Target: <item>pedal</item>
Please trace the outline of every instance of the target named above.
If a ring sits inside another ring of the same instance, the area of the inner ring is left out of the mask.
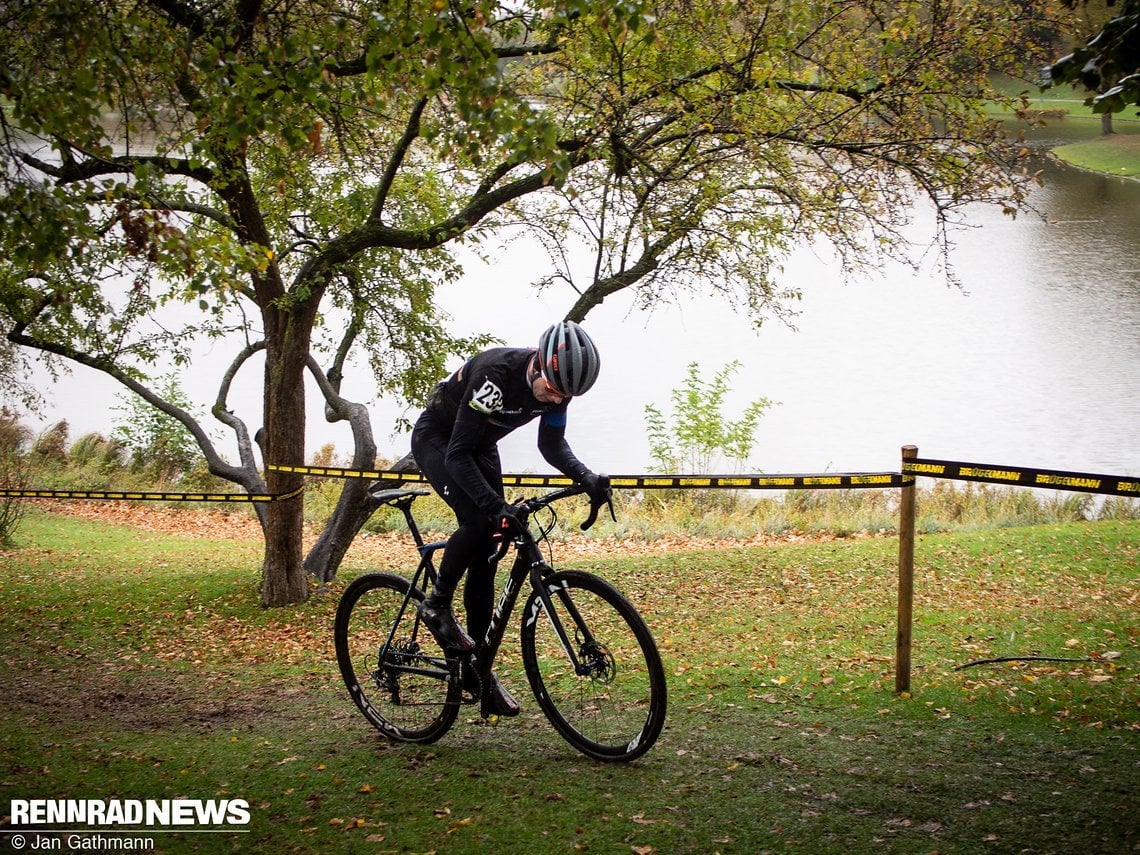
[[[481,698],[480,711],[480,716],[489,723],[494,725],[498,723],[499,715],[490,708],[489,699],[485,696]]]

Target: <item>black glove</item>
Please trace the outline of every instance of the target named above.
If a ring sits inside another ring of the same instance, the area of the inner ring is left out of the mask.
[[[610,480],[608,476],[587,471],[579,479],[579,484],[584,487],[585,491],[593,502],[601,502],[608,498],[610,486]]]
[[[524,527],[522,522],[517,515],[513,506],[504,503],[500,509],[492,516],[495,524],[495,530],[509,537],[524,531]]]

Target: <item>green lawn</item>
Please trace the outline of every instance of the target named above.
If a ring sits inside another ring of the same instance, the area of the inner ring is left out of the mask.
[[[1053,149],[1054,155],[1075,166],[1120,177],[1135,177],[1140,175],[1140,109],[1130,108],[1113,115],[1113,134],[1105,136],[1100,135],[1101,116],[1084,103],[1088,93],[1069,86],[1060,86],[1042,90],[1038,87],[1021,81],[1007,79],[995,82],[1003,92],[1015,96],[1025,94],[1027,113],[1036,121],[1042,121],[1047,125],[1062,123],[1079,127],[1081,135],[1089,138]],[[1013,127],[1027,128],[1028,124],[1017,119],[1011,110],[995,103],[991,108],[993,114],[1003,119]]]
[[[1108,174],[1130,177],[1140,176],[1140,133],[1134,134],[1115,134],[1087,141],[1061,146],[1052,150],[1055,155],[1076,166]]]
[[[26,520],[19,548],[0,555],[2,772],[6,798],[239,798],[249,801],[251,820],[238,834],[154,834],[156,852],[789,852],[828,853],[1131,852],[1140,844],[1135,818],[1140,802],[1140,621],[1140,522],[1102,522],[923,536],[918,543],[913,694],[893,693],[896,540],[883,538],[601,559],[583,564],[619,585],[645,614],[657,637],[670,679],[670,715],[659,743],[635,764],[608,767],[580,756],[555,734],[527,692],[511,631],[499,673],[523,701],[523,716],[491,727],[465,715],[441,742],[425,747],[391,745],[356,712],[339,681],[329,635],[339,585],[298,608],[268,611],[256,607],[259,551],[253,543],[167,537],[38,513]],[[343,582],[368,568],[350,551]],[[959,666],[1009,656],[1020,661]]]

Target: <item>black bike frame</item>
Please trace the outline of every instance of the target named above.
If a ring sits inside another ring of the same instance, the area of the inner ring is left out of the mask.
[[[512,539],[505,539],[492,561],[496,564],[514,543],[516,554],[512,567],[500,595],[485,636],[472,657],[482,686],[488,687],[491,668],[503,640],[510,616],[516,605],[525,580],[529,578],[568,658],[579,676],[586,672],[553,606],[550,589],[544,580],[553,570],[544,560],[535,538],[527,528]],[[411,507],[415,494],[404,496],[390,503],[402,512],[421,557],[399,613],[380,652],[380,661],[384,661],[400,620],[405,613],[416,589],[426,590],[435,580],[434,553],[446,546],[446,542],[425,543],[412,515]],[[561,588],[553,589],[580,633],[584,634],[580,641],[592,645],[593,639],[572,602]],[[548,494],[524,507],[522,522],[525,527],[531,512],[578,491],[567,489]],[[487,714],[488,695],[485,691],[481,699],[483,715]],[[412,672],[431,675],[437,672],[411,668]],[[413,630],[418,631],[420,621],[417,613]],[[427,583],[421,588],[421,579]],[[537,619],[537,613],[529,618]]]
[[[544,561],[537,542],[529,530],[528,520],[533,511],[545,507],[554,501],[582,492],[575,488],[556,491],[520,506],[520,517],[524,530],[513,538],[516,555],[509,575],[502,591],[483,642],[477,649],[475,663],[482,681],[486,686],[493,663],[505,634],[507,624],[516,604],[525,579],[529,577],[531,586],[537,594],[563,649],[578,675],[586,672],[554,607],[551,597],[551,590],[544,578],[555,571]],[[561,587],[554,590],[567,612],[571,616],[578,631],[580,641],[592,645],[595,641],[571,600]],[[506,539],[493,559],[495,563],[504,556],[512,541]],[[535,613],[530,619],[538,619]]]

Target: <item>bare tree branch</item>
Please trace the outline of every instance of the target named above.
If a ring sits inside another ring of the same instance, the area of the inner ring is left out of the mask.
[[[14,343],[65,358],[99,371],[113,378],[162,412],[180,422],[193,436],[203,453],[211,473],[241,485],[252,493],[264,488],[259,479],[253,480],[245,467],[236,467],[229,464],[219,455],[209,436],[193,416],[167,401],[110,361],[71,347],[39,339],[26,333],[27,322],[17,322],[7,334],[8,340]]]
[[[369,219],[378,223],[382,222],[382,211],[396,175],[412,144],[419,135],[421,118],[429,100],[425,97],[416,101],[412,108],[403,133],[386,165],[379,184]]]

